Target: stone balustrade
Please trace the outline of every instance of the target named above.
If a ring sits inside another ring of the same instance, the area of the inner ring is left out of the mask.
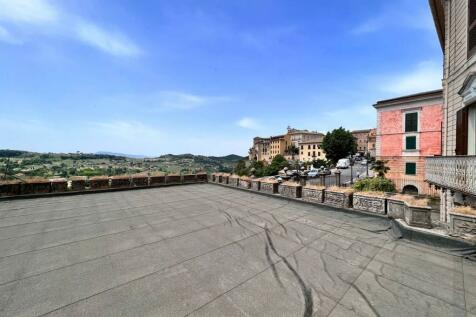
[[[476,156],[449,156],[443,157],[429,157],[425,159],[425,181],[438,187],[460,192],[471,195],[476,196]]]

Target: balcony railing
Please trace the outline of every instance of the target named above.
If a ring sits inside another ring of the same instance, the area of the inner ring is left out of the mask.
[[[439,187],[461,192],[467,194],[476,196],[476,156],[448,156],[446,157],[432,157],[426,158],[425,175],[425,180],[429,183]]]

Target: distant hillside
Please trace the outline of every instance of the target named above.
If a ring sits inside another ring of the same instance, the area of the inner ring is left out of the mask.
[[[95,154],[102,155],[107,155],[123,157],[129,158],[142,159],[148,157],[144,155],[129,154],[119,153],[103,151],[100,151],[95,153]]]
[[[79,175],[87,176],[128,174],[145,172],[192,173],[200,171],[215,172],[232,172],[238,161],[246,158],[234,154],[223,156],[208,156],[188,154],[182,154],[178,155],[168,154],[152,158],[144,158],[138,155],[133,155],[109,152],[87,153],[42,153],[14,150],[0,150],[0,174],[15,175],[25,177],[43,177],[60,176],[65,177]]]

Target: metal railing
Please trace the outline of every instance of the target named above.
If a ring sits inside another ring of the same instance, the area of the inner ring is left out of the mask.
[[[443,156],[439,157],[429,157],[425,159],[425,181],[433,185],[451,190],[462,192],[462,193],[476,196],[476,156]]]

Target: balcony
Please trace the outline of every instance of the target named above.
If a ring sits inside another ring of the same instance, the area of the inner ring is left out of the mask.
[[[446,157],[430,157],[426,158],[426,162],[425,181],[433,185],[455,191],[461,192],[465,194],[476,196],[476,156],[448,156]]]

